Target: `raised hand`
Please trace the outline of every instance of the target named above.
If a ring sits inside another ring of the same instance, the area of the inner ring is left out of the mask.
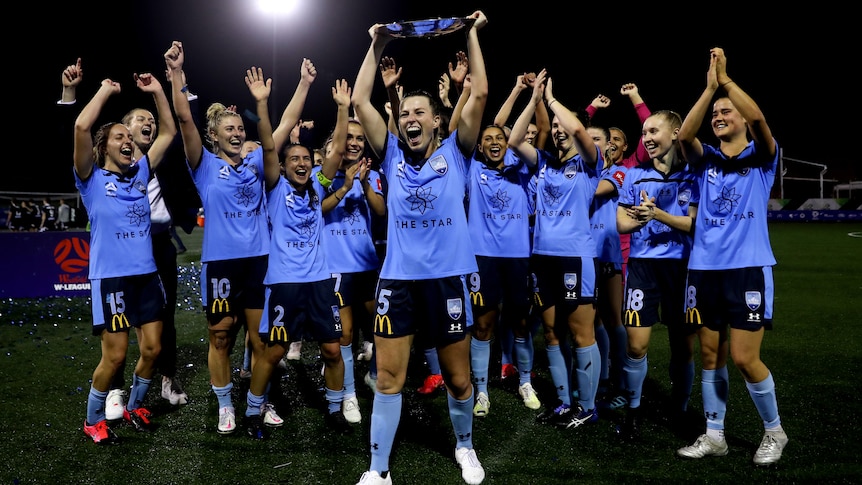
[[[715,70],[717,83],[722,86],[730,81],[730,79],[727,75],[726,68],[726,57],[722,48],[716,47],[710,50],[711,58],[715,58]]]
[[[451,80],[458,85],[462,85],[469,69],[468,59],[466,54],[463,50],[456,53],[456,63],[454,66],[452,62],[448,62],[448,69]]]
[[[341,80],[337,80],[332,90],[333,99],[339,107],[350,106],[351,100],[351,89],[346,80],[342,78]]]
[[[110,95],[117,94],[121,92],[121,87],[120,83],[112,81],[111,79],[106,79],[101,82],[100,89],[104,89],[108,91]]]
[[[397,67],[393,58],[387,56],[382,58],[379,65],[382,79],[386,88],[389,89],[397,85],[398,82],[402,73],[402,67]]]
[[[598,94],[591,102],[591,106],[598,109],[601,108],[606,108],[611,104],[610,98],[602,94]]]
[[[83,76],[83,71],[81,65],[81,58],[78,58],[75,64],[70,65],[62,72],[62,83],[63,87],[75,87],[80,84]]]
[[[480,10],[478,10],[470,15],[470,17],[476,19],[472,26],[477,30],[482,28],[488,24],[488,20],[485,14]]]
[[[262,68],[257,68],[253,66],[247,70],[245,77],[245,82],[255,100],[260,101],[268,98],[271,91],[272,79],[265,79],[263,73]]]
[[[164,56],[168,69],[180,69],[183,67],[184,59],[184,53],[182,43],[178,41],[173,41],[171,47],[165,52]]]
[[[304,58],[303,59],[300,72],[302,80],[307,82],[309,84],[313,83],[317,76],[317,72],[315,67],[311,60]]]
[[[631,97],[639,94],[639,91],[635,83],[627,83],[623,84],[620,90],[620,94]]]
[[[153,93],[157,92],[162,89],[161,85],[157,78],[150,73],[145,73],[139,74],[135,73],[134,78],[137,86],[141,91],[146,92]]]

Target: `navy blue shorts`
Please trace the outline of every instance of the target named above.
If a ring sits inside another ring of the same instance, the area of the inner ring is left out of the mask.
[[[530,307],[529,258],[506,258],[498,257],[476,256],[479,272],[469,275],[469,286],[471,302],[475,315],[480,315],[492,310],[497,310],[502,303],[502,312],[508,314],[519,320],[527,317]]]
[[[772,329],[774,287],[772,266],[723,270],[689,270],[685,296],[685,315],[686,323],[698,326],[703,325],[717,331],[728,325],[732,328],[755,331],[762,327],[768,330]]]
[[[558,307],[558,314],[570,314],[579,306],[585,304],[595,304],[597,300],[597,290],[598,260],[594,258],[568,257],[538,255],[534,254],[531,259],[531,267],[534,277],[534,306],[543,311],[553,306]]]
[[[203,263],[201,275],[201,290],[203,306],[210,324],[217,323],[226,317],[236,317],[246,309],[264,309],[264,286],[263,282],[267,269],[268,255],[248,258],[216,261]]]
[[[462,275],[424,280],[396,280],[380,279],[377,290],[377,305],[373,329],[375,335],[384,338],[391,338],[421,333],[429,348],[449,342],[463,340],[473,323],[472,309],[468,299],[469,295],[466,282],[468,275]]]
[[[137,328],[146,323],[164,320],[166,299],[161,280],[157,273],[152,274],[99,279],[91,281],[91,293],[93,321],[92,335],[96,336],[101,334],[104,329],[111,333],[122,332],[128,332],[132,327]]]
[[[623,325],[629,327],[650,327],[660,322],[669,327],[679,328],[683,325],[685,282],[687,267],[687,260],[676,259],[630,258],[628,262],[628,276],[624,293],[624,306]]]
[[[315,282],[289,283],[281,283],[267,286],[265,292],[265,308],[260,322],[259,333],[263,342],[276,343],[286,346],[306,334],[318,342],[326,342],[340,339],[342,335],[342,325],[336,297],[332,290],[333,286],[332,278]]]
[[[361,304],[373,300],[378,279],[379,273],[373,269],[368,271],[349,273],[333,273],[332,275],[334,282],[334,290],[340,308],[348,307]]]

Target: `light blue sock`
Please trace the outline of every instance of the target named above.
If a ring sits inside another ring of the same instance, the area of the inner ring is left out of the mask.
[[[549,368],[553,382],[555,386],[558,398],[567,405],[571,405],[571,396],[569,390],[569,378],[566,371],[566,367],[560,346],[554,345],[548,345],[546,349],[549,363]]]
[[[572,393],[575,398],[577,398],[576,392],[578,392],[577,384],[572,381],[577,378],[573,376],[573,355],[571,346],[568,337],[565,337],[558,340],[560,349],[567,375],[567,387]],[[567,402],[571,403],[571,399]]]
[[[402,408],[402,393],[392,394],[383,394],[375,391],[373,403],[370,430],[370,437],[371,459],[370,470],[380,472],[389,471],[389,460],[394,439],[400,420]]]
[[[470,343],[471,359],[471,363],[473,375],[473,379],[477,387],[478,392],[483,392],[487,394],[488,382],[489,364],[491,349],[491,344],[490,340],[486,341],[482,341],[476,338],[472,338]]]
[[[623,371],[625,385],[624,387],[627,393],[628,403],[628,408],[637,408],[641,405],[642,388],[647,374],[648,366],[648,354],[642,358],[638,359],[633,358],[627,355],[624,362]]]
[[[517,359],[517,365],[519,373],[519,386],[532,381],[531,380],[532,361],[530,349],[528,348],[527,339],[518,337],[514,341],[514,352]]]
[[[764,380],[758,383],[752,383],[746,382],[746,386],[760,416],[763,421],[765,429],[769,430],[773,429],[780,428],[781,422],[778,410],[774,379],[770,372]]]
[[[706,420],[706,425],[707,429],[724,430],[724,425],[729,389],[729,379],[726,366],[719,369],[713,370],[702,369],[702,393],[704,413]]]
[[[341,411],[341,406],[343,399],[343,389],[339,390],[332,390],[327,387],[325,390],[325,397],[328,403],[328,411],[330,414]]]
[[[352,344],[345,346],[341,346],[341,353],[344,364],[344,377],[343,381],[344,389],[344,399],[355,397],[356,393],[355,387],[354,362],[354,358],[352,348]]]
[[[261,407],[265,404],[265,396],[259,396],[255,395],[249,390],[247,393],[247,407],[245,413],[246,416],[259,416],[261,411]]]
[[[106,399],[109,391],[99,391],[91,386],[88,396],[87,403],[87,409],[86,420],[88,425],[93,425],[101,421],[106,419],[105,413]]]
[[[441,374],[441,369],[437,352],[436,347],[432,347],[424,350],[424,354],[429,370],[432,375]]]
[[[465,447],[469,449],[473,449],[472,437],[473,413],[472,413],[474,397],[474,392],[471,392],[470,396],[463,400],[458,400],[454,398],[447,392],[448,407],[451,422],[456,439],[456,448]]]
[[[583,410],[591,410],[595,409],[595,399],[598,387],[599,381],[601,362],[601,358],[599,354],[598,345],[595,343],[589,346],[577,348],[576,353],[579,397],[578,401]]]
[[[232,381],[223,387],[218,387],[214,385],[211,386],[214,393],[216,395],[219,406],[221,408],[227,407],[232,408],[234,407],[231,398],[231,394],[233,386]]]
[[[133,374],[132,385],[129,396],[129,399],[126,405],[126,409],[130,411],[141,407],[151,383],[151,379],[145,379],[140,377],[136,374]]]

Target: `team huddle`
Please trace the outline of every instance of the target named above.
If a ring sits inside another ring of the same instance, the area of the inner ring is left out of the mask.
[[[247,69],[243,78],[254,101],[258,140],[248,140],[243,118],[232,105],[213,103],[197,121],[183,70],[186,57],[182,42],[174,41],[164,54],[168,90],[151,73],[135,74],[136,87],[153,96],[157,116],[145,110],[92,131],[108,99],[122,92],[119,82],[106,78],[75,120],[74,176],[90,221],[93,334],[101,337],[102,357],[94,372],[83,430],[97,444],[117,442],[107,411],[141,431],[152,428],[152,414],[143,405],[155,374],[162,373],[162,397],[177,405],[188,401],[175,376],[176,333],[164,275],[158,266],[152,181],[178,133],[187,167],[205,212],[200,293],[207,320],[210,385],[218,401],[217,433],[230,434],[239,428],[256,440],[284,422],[269,399],[271,376],[292,345],[303,338],[317,342],[323,364],[327,426],[335,433],[348,433],[363,417],[356,394],[354,336],[374,334],[372,368],[365,380],[375,388],[370,417],[370,463],[357,484],[393,484],[389,461],[402,413],[402,394],[412,349],[422,349],[430,371],[424,390],[445,389],[455,444],[453,455],[466,484],[481,484],[486,476],[472,440],[473,420],[491,414],[492,396],[488,388],[493,340],[500,342],[503,376],[516,378],[518,394],[540,424],[572,430],[598,422],[600,408],[624,408],[625,420],[617,429],[621,439],[638,440],[651,330],[658,322],[668,326],[672,393],[668,416],[685,415],[695,377],[695,343],[699,342],[705,430],[693,444],[677,449],[679,457],[697,459],[729,453],[724,431],[729,386],[728,355],[741,373],[766,431],[752,461],[759,466],[778,463],[788,439],[781,425],[772,373],[759,358],[764,331],[772,328],[774,264],[765,215],[780,151],[757,104],[728,75],[724,50],[711,48],[704,91],[684,117],[670,110],[649,111],[634,84],[624,84],[619,92],[630,99],[643,128],[631,151],[624,131],[591,122],[597,111],[609,105],[608,97],[599,94],[584,111],[567,107],[554,96],[560,87],[546,70],[522,75],[490,125],[484,126],[489,85],[478,34],[489,22],[479,10],[463,28],[466,46],[439,81],[439,96],[401,88],[401,68],[383,52],[397,36],[379,24],[369,28],[371,43],[352,86],[340,78],[331,86],[336,122],[320,151],[298,141],[295,133],[317,72],[311,60],[302,59],[299,84],[279,120],[270,120],[268,103],[273,83],[258,66]],[[230,355],[238,339],[249,352],[250,382],[241,419],[234,401]],[[539,396],[533,386],[534,336],[540,327],[556,396]],[[126,404],[108,399],[123,368],[133,327],[140,347]],[[82,79],[80,61],[64,70],[64,99]],[[371,103],[378,72],[389,96],[383,108]],[[707,118],[718,143],[701,141],[696,135]],[[521,93],[530,95],[524,108],[509,125],[512,108]],[[375,239],[377,220],[385,224],[385,243]]]

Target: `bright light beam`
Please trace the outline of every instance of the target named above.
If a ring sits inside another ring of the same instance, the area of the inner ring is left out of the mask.
[[[258,7],[263,12],[267,14],[283,16],[287,15],[294,11],[300,0],[257,0]]]

